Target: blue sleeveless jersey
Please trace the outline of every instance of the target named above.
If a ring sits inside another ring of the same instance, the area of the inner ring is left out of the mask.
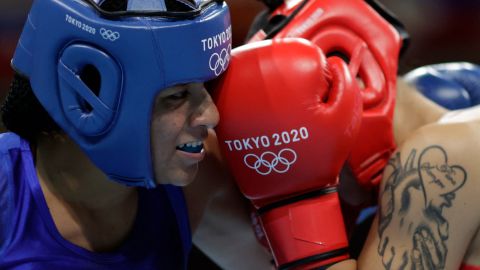
[[[112,269],[116,270],[159,269],[185,269],[191,244],[191,238],[186,206],[182,191],[179,187],[165,185],[151,190],[139,189],[139,202],[137,214],[133,229],[128,238],[117,251],[109,253],[95,253],[79,247],[64,239],[57,230],[49,211],[38,181],[30,149],[28,143],[13,133],[0,134],[0,269],[25,269],[60,270]]]

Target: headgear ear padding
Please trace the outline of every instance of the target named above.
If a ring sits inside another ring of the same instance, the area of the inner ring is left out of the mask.
[[[83,44],[77,44],[68,46],[61,54],[58,66],[60,96],[62,107],[66,117],[77,130],[87,136],[94,136],[105,132],[113,121],[122,87],[122,74],[120,69],[114,59],[104,52],[96,48]],[[80,74],[87,65],[91,65],[99,71],[100,77],[100,87],[98,96],[80,79]]]

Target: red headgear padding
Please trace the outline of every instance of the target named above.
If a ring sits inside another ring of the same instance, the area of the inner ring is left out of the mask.
[[[355,76],[362,85],[363,115],[362,124],[358,140],[353,149],[348,162],[358,181],[365,186],[377,185],[381,180],[383,169],[392,153],[396,147],[393,135],[393,112],[395,103],[396,83],[396,77],[399,53],[407,38],[407,34],[403,30],[401,24],[391,15],[374,2],[359,0],[326,0],[322,1],[310,0],[287,0],[271,14],[268,24],[254,35],[249,42],[270,38],[299,37],[310,40],[322,49],[327,56],[340,56],[349,63],[350,72]]]

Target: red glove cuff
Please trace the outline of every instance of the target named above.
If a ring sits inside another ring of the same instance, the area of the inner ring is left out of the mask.
[[[262,214],[260,218],[277,265],[278,269],[297,269],[297,265],[302,267],[302,269],[326,265],[343,260],[348,259],[348,242],[338,196],[335,188],[333,188],[333,192],[312,198],[300,200],[300,201],[277,207]]]

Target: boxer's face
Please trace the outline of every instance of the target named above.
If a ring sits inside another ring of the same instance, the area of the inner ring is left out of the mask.
[[[168,88],[162,91],[157,95],[154,106],[151,125],[151,141],[153,164],[155,177],[158,184],[171,184],[181,186],[187,185],[193,180],[197,172],[198,164],[204,157],[205,153],[203,149],[203,144],[208,134],[207,130],[217,125],[219,117],[218,111],[211,98],[202,83],[191,83]]]

